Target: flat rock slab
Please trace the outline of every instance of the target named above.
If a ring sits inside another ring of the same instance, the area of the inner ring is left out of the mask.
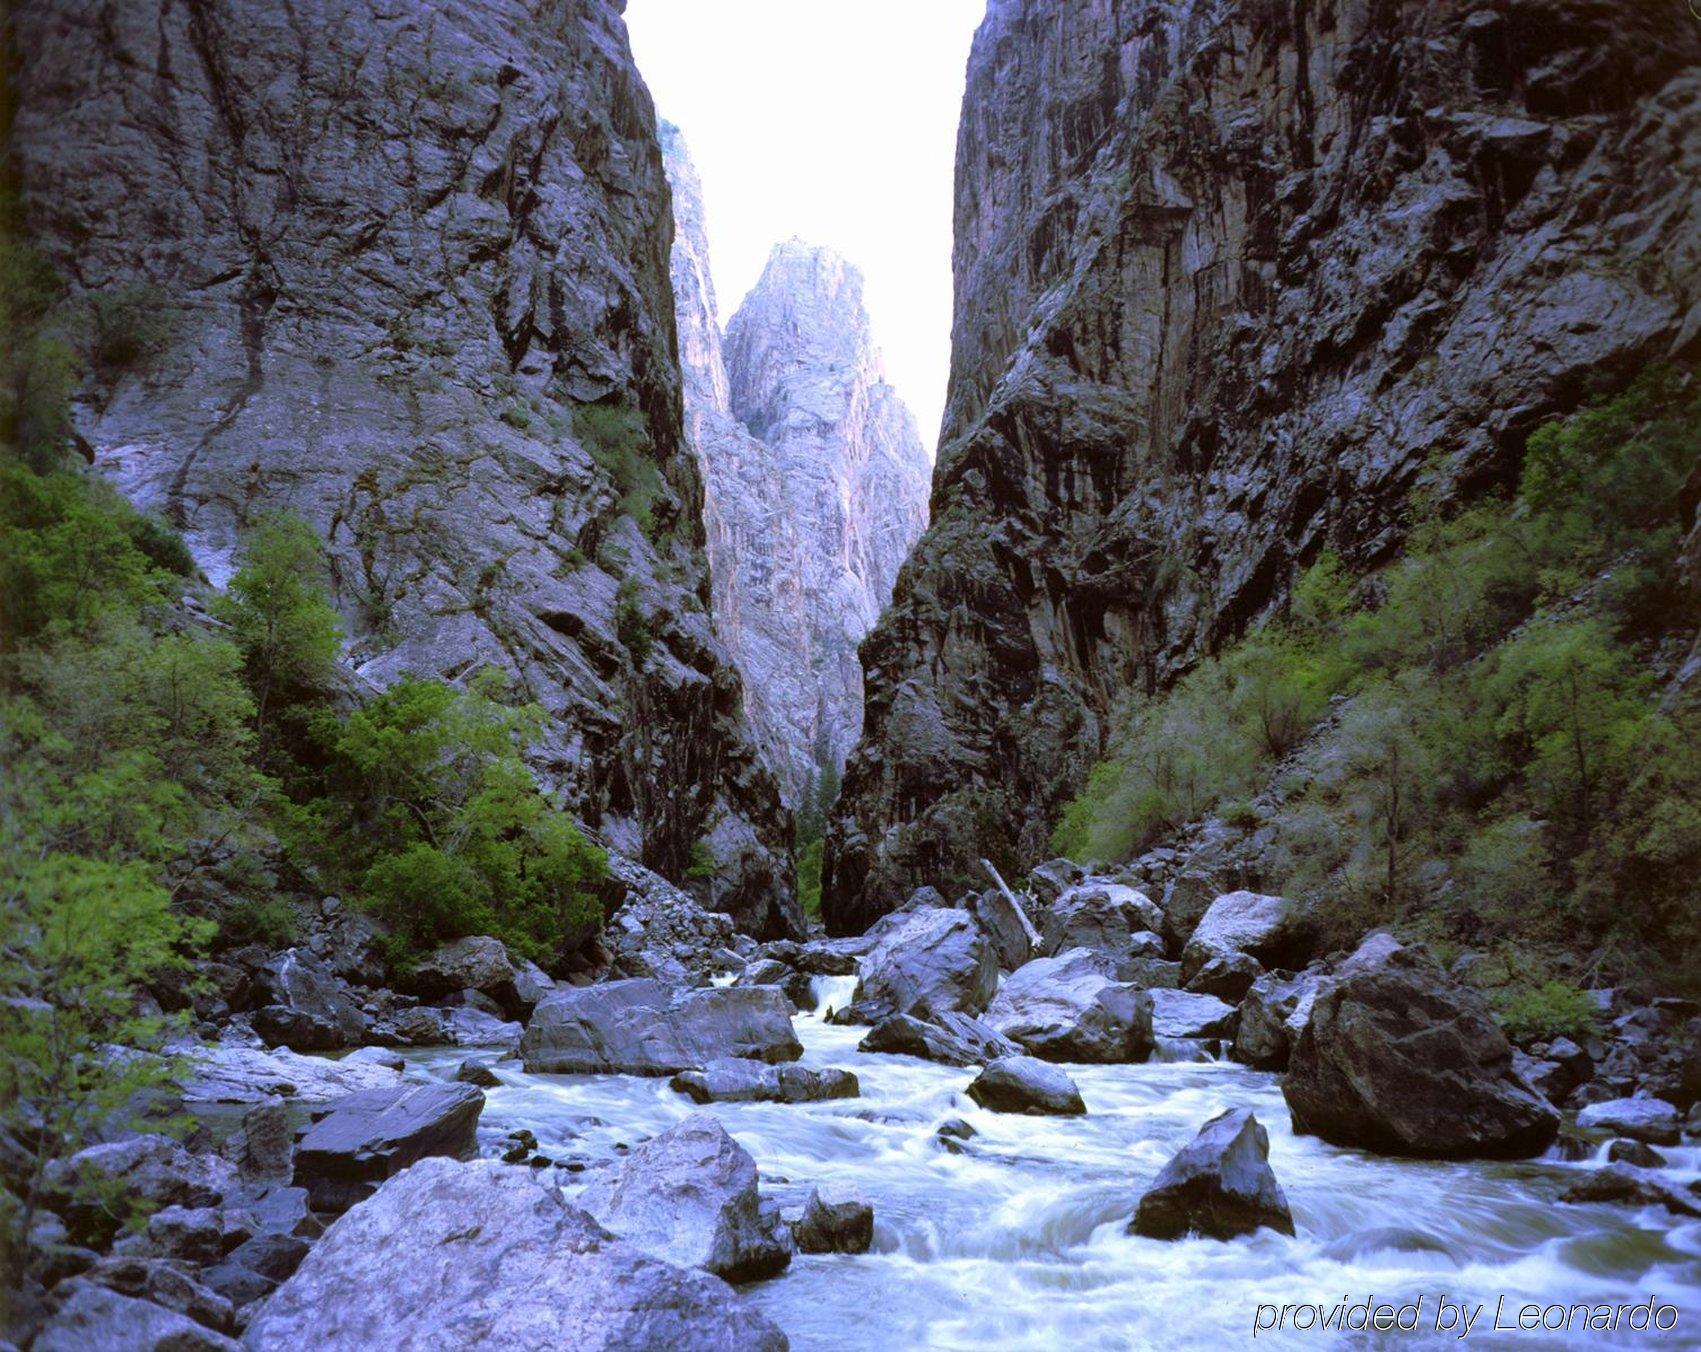
[[[560,991],[538,1004],[519,1047],[527,1073],[612,1073],[664,1075],[699,1069],[714,1060],[731,1057],[774,1063],[795,1060],[803,1052],[791,1024],[792,1004],[778,988],[770,986],[694,989],[676,993],[652,979],[634,979]]]
[[[485,1099],[479,1088],[463,1084],[413,1084],[393,1089],[364,1091],[341,1100],[306,1132],[299,1144],[295,1162],[295,1183],[307,1188],[315,1209],[341,1210],[370,1195],[378,1184],[426,1156],[464,1157],[472,1152],[476,1127]]]

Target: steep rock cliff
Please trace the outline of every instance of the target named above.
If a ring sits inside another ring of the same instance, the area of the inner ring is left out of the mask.
[[[1417,483],[1456,496],[1507,476],[1532,426],[1652,361],[1694,348],[1701,321],[1701,235],[1694,186],[1701,163],[1701,28],[1683,6],[1624,6],[1593,0],[1450,0],[1422,6],[1383,0],[1105,0],[1089,5],[992,0],[972,52],[958,146],[952,374],[929,529],[902,574],[892,608],[864,645],[866,725],[828,841],[823,900],[831,929],[859,930],[921,881],[946,885],[985,851],[1019,868],[1040,856],[1057,809],[1101,752],[1107,714],[1121,692],[1164,684],[1202,652],[1280,607],[1297,572],[1327,546],[1364,565],[1399,547],[1402,503]]]
[[[841,767],[860,733],[863,701],[858,645],[889,599],[899,566],[925,524],[930,465],[910,413],[887,382],[862,298],[862,276],[833,251],[793,241],[776,246],[760,279],[721,337],[703,222],[701,187],[680,134],[664,126],[663,141],[678,221],[672,261],[688,428],[702,464],[715,622],[743,674],[749,722],[789,801],[802,803],[823,766]]]
[[[147,361],[94,371],[76,406],[76,430],[92,462],[137,502],[170,516],[215,584],[229,576],[243,526],[268,509],[292,508],[325,533],[359,671],[380,683],[407,672],[455,678],[489,662],[506,669],[551,715],[539,769],[611,844],[676,879],[699,841],[719,863],[706,899],[760,934],[796,929],[784,809],[740,733],[740,687],[711,636],[696,465],[684,442],[668,263],[672,219],[650,99],[631,61],[618,0],[483,0],[450,8],[414,0],[377,9],[343,0],[150,6],[47,0],[14,12],[21,65],[13,146],[31,232],[98,311],[143,312],[168,339]]]

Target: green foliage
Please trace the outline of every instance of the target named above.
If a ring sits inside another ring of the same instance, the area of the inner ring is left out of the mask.
[[[169,340],[175,319],[157,288],[143,284],[92,293],[89,298],[92,358],[98,368],[107,372],[120,372],[141,366],[157,355]]]
[[[500,414],[501,420],[520,431],[529,430],[532,420],[531,410],[525,403],[516,398],[511,400],[505,405]]]
[[[1499,994],[1496,1000],[1497,1013],[1509,1036],[1520,1043],[1566,1037],[1576,1040],[1585,1039],[1593,1034],[1599,1020],[1599,1007],[1587,993],[1558,980],[1549,980],[1539,985],[1513,988]]]
[[[231,628],[244,659],[246,672],[257,702],[256,722],[263,738],[275,704],[290,706],[319,694],[332,679],[342,637],[340,621],[325,592],[326,563],[320,538],[302,518],[280,511],[261,518],[243,541],[242,564],[213,610]]]
[[[611,404],[581,405],[574,410],[574,431],[599,467],[610,476],[620,496],[620,511],[631,517],[646,534],[654,532],[654,506],[663,489],[661,474],[651,457],[653,450],[640,413],[632,408]]]
[[[342,720],[322,714],[317,732],[329,755],[326,796],[315,804],[311,819],[325,835],[325,856],[357,880],[368,905],[391,930],[394,956],[402,962],[449,939],[475,933],[491,933],[524,955],[549,964],[568,954],[601,924],[600,887],[606,876],[606,856],[545,800],[520,755],[541,731],[542,709],[506,704],[501,677],[488,671],[464,691],[434,681],[404,680]]]
[[[699,881],[711,879],[717,875],[718,867],[712,848],[706,839],[700,839],[693,842],[689,852],[685,876],[686,880]]]
[[[804,915],[813,921],[821,920],[821,894],[824,841],[818,837],[798,851],[796,860],[798,899]]]
[[[635,579],[628,577],[619,586],[617,593],[615,620],[617,637],[631,656],[634,666],[641,670],[646,665],[654,647],[655,637],[651,618],[641,599],[639,587]]]
[[[1308,896],[1341,943],[1375,924],[1408,923],[1441,941],[1495,946],[1515,936],[1559,950],[1601,946],[1694,975],[1701,924],[1691,898],[1701,855],[1701,713],[1660,712],[1637,645],[1691,621],[1673,581],[1683,493],[1701,460],[1701,382],[1684,373],[1650,371],[1624,394],[1534,433],[1517,496],[1446,515],[1422,496],[1415,502],[1406,554],[1370,577],[1354,581],[1328,553],[1297,581],[1289,616],[1201,664],[1167,693],[1129,699],[1116,715],[1108,755],[1061,814],[1052,845],[1078,859],[1118,860],[1147,847],[1176,825],[1244,798],[1303,743],[1309,775],[1270,820],[1275,841],[1269,885]],[[1318,722],[1333,697],[1341,702],[1332,723]]]
[[[273,949],[282,949],[294,942],[299,932],[299,919],[293,907],[283,897],[267,896],[241,900],[227,907],[218,918],[217,943],[220,948],[235,947],[252,943],[259,943]]]

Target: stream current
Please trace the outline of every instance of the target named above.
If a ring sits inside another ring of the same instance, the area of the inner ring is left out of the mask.
[[[862,1097],[810,1104],[720,1103],[709,1108],[757,1161],[765,1194],[794,1206],[816,1182],[837,1181],[862,1190],[876,1209],[875,1245],[868,1255],[797,1255],[781,1277],[743,1288],[803,1352],[927,1349],[1209,1349],[1246,1345],[1278,1347],[1701,1347],[1701,1221],[1679,1220],[1661,1208],[1558,1204],[1558,1191],[1597,1160],[1490,1164],[1396,1161],[1293,1135],[1277,1077],[1226,1061],[1159,1059],[1135,1066],[1067,1066],[1089,1108],[1085,1118],[1018,1117],[981,1110],[963,1092],[975,1073],[907,1057],[856,1052],[866,1029],[830,1026],[820,1015],[848,999],[853,978],[817,978],[818,1010],[795,1017],[805,1066],[850,1068],[859,1076]],[[1161,1167],[1218,1111],[1250,1106],[1269,1133],[1271,1165],[1291,1204],[1297,1239],[1265,1230],[1234,1241],[1153,1241],[1124,1233],[1141,1193]],[[546,1155],[596,1164],[702,1110],[659,1078],[528,1074],[503,1061],[481,1118],[484,1131],[532,1130]],[[1311,1328],[1258,1329],[1283,1306],[1360,1306],[1365,1301],[1417,1306],[1415,1332],[1336,1332]],[[1523,1306],[1645,1305],[1676,1307],[1671,1330],[1590,1330],[1576,1311],[1559,1330],[1506,1331]],[[1701,1177],[1701,1148],[1665,1149],[1671,1182]],[[943,1149],[935,1129],[954,1116],[975,1128],[963,1154]],[[412,1058],[424,1072],[449,1077],[466,1052],[429,1052]],[[1463,1341],[1460,1315],[1449,1328],[1440,1304],[1482,1310]],[[560,1172],[569,1196],[587,1175]]]

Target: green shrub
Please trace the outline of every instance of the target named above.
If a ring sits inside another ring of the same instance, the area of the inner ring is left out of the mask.
[[[641,669],[645,667],[654,648],[655,636],[650,617],[640,598],[638,583],[633,579],[628,577],[618,588],[615,620],[617,637],[629,653],[636,668]]]
[[[796,862],[798,897],[802,912],[813,922],[821,919],[821,891],[824,841],[817,837],[798,852]]]
[[[251,943],[259,943],[273,949],[281,949],[293,943],[299,934],[299,919],[293,906],[284,898],[272,896],[240,900],[226,907],[218,918],[218,945],[222,948],[235,947]]]
[[[92,331],[91,340],[92,358],[98,369],[111,373],[134,369],[153,359],[169,341],[176,318],[158,289],[144,283],[107,291],[91,293],[88,299]]]
[[[705,838],[693,842],[689,852],[685,876],[687,880],[697,881],[713,879],[718,871],[718,864],[709,842]]]
[[[579,405],[574,412],[574,431],[597,465],[607,473],[618,491],[621,511],[632,518],[647,535],[654,531],[654,506],[664,487],[659,469],[651,458],[652,446],[641,415],[633,408],[610,404]]]
[[[1495,1003],[1500,1020],[1509,1037],[1520,1043],[1536,1040],[1550,1040],[1563,1036],[1579,1041],[1593,1035],[1599,1020],[1599,1007],[1588,994],[1562,981],[1550,980],[1539,985],[1508,989],[1497,994]]]
[[[516,398],[505,405],[500,414],[502,421],[519,430],[529,430],[532,420],[531,411],[525,403]]]

